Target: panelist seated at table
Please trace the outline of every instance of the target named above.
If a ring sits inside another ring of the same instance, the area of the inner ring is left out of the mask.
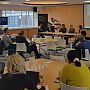
[[[70,24],[69,33],[75,33],[75,30],[72,24],[71,26]],[[74,35],[68,36],[68,35],[64,37],[66,41],[67,46],[68,44],[68,38],[74,37],[72,36]]]
[[[14,54],[11,52],[10,51],[8,58],[7,57],[8,60],[7,65],[7,69],[8,73],[4,74],[0,80],[0,90],[25,90],[26,87],[28,90],[37,90],[36,86],[34,84],[31,79],[31,78],[26,75],[25,62],[24,58],[18,54]]]
[[[83,27],[84,26],[80,25],[77,27],[79,28],[78,33],[81,33],[82,29],[83,31]]]
[[[77,51],[76,50],[72,50],[68,52],[67,56],[68,60],[68,64],[65,65],[62,71],[61,75],[60,79],[61,77],[61,82],[62,82],[67,85],[79,87],[88,87],[89,89],[90,90],[90,72],[88,68],[84,63],[80,62],[80,57]]]
[[[24,32],[20,32],[18,37],[17,35],[16,38],[16,43],[25,43],[27,48],[27,52],[30,53],[33,51],[34,51],[35,55],[36,58],[40,58],[40,54],[38,52],[36,44],[31,42],[29,43],[26,39],[24,35]]]
[[[72,24],[71,26],[70,24],[69,33],[75,33],[75,30]]]
[[[60,28],[59,32],[66,33],[67,31],[67,27],[66,29],[65,24],[62,24],[61,29]]]

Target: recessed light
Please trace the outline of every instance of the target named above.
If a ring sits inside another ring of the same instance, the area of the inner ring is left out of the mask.
[[[29,0],[24,0],[27,1],[31,1]]]
[[[63,2],[55,1],[28,1],[30,2],[25,2],[22,4],[33,5],[58,5],[63,4],[67,4],[67,2]]]
[[[86,3],[90,3],[90,1],[83,1]]]

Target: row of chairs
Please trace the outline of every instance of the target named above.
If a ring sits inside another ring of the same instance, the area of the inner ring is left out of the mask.
[[[52,51],[56,53],[57,51],[61,51],[61,50],[66,48],[66,43],[64,39],[59,37],[54,37],[55,41],[51,40],[53,41],[48,41],[46,45],[46,50],[49,52]],[[46,39],[52,39],[52,37],[50,36],[45,36]],[[43,46],[45,46],[45,45],[46,44],[42,45]]]

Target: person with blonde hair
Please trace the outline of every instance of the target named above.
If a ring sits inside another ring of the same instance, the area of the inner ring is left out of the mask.
[[[26,74],[25,65],[25,61],[23,57],[18,54],[13,54],[8,57],[7,69],[9,73],[22,73]]]
[[[7,67],[8,73],[2,76],[2,78],[0,80],[0,90],[25,90],[26,87],[28,90],[37,90],[36,86],[32,81],[32,79],[28,76],[27,76],[25,68],[25,61],[23,57],[18,54],[16,54],[11,51],[9,54],[8,58]]]

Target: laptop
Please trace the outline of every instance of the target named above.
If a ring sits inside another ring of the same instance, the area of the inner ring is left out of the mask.
[[[26,71],[26,74],[29,78],[30,76],[30,78],[35,85],[38,85],[36,84],[40,82],[39,77],[39,72],[31,71]]]

